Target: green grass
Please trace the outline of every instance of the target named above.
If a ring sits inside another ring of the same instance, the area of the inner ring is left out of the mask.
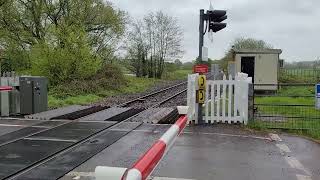
[[[157,83],[164,81],[171,80],[186,79],[188,74],[192,72],[189,70],[178,70],[172,73],[166,74],[162,80],[150,78],[140,78],[129,76],[125,76],[126,83],[123,84],[116,88],[106,88],[100,89],[95,92],[88,93],[84,91],[79,90],[79,92],[74,93],[64,89],[67,93],[63,92],[59,89],[53,89],[49,94],[48,105],[49,103],[49,108],[56,108],[65,106],[78,104],[79,105],[83,105],[93,103],[100,101],[104,98],[124,94],[132,94],[141,92],[145,91],[153,86]],[[82,88],[76,88],[77,90]],[[81,85],[76,86],[82,86]]]
[[[69,105],[75,105],[73,104],[84,105],[89,103],[93,103],[98,101],[102,99],[102,97],[92,94],[88,94],[90,95],[81,95],[72,97],[68,97],[63,99],[54,97],[55,96],[49,95],[48,100],[49,108],[54,108],[61,107]]]
[[[320,77],[320,71],[318,68],[317,70],[311,69],[282,69],[280,72],[280,76],[279,81],[285,83],[314,83],[318,81]]]
[[[167,80],[172,80],[187,79],[187,75],[192,73],[192,70],[177,70],[173,72],[168,72],[164,74],[163,78]]]
[[[320,139],[320,116],[320,111],[314,108],[315,101],[315,97],[300,97],[303,96],[314,96],[314,87],[291,87],[289,88],[284,88],[279,91],[276,95],[283,96],[298,96],[296,97],[255,97],[255,104],[290,105],[311,105],[306,107],[300,106],[296,107],[286,106],[258,106],[258,113],[263,116],[266,115],[277,116],[284,117],[281,121],[274,119],[268,121],[268,117],[264,120],[263,118],[254,120],[249,122],[249,127],[257,129],[281,129],[291,133],[308,136],[316,139]],[[284,118],[286,117],[302,117],[300,118]],[[314,118],[319,118],[319,119],[311,119]]]
[[[162,81],[160,80],[153,79],[147,78],[140,78],[128,76],[126,76],[127,83],[126,84],[119,87],[118,89],[114,89],[104,90],[94,93],[79,95],[63,97],[57,97],[55,91],[55,94],[49,94],[48,102],[49,106],[49,108],[56,108],[65,106],[78,104],[79,105],[83,105],[97,102],[107,97],[112,96],[123,94],[131,94],[145,91],[155,85],[156,83]]]

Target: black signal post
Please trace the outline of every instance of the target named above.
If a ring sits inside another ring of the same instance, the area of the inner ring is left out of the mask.
[[[222,30],[222,29],[226,28],[227,24],[222,22],[227,19],[227,12],[224,10],[209,10],[205,13],[204,9],[201,9],[200,12],[199,32],[199,59],[198,63],[202,65],[202,48],[204,44],[204,36],[206,33],[211,31],[215,33]],[[202,112],[202,104],[199,104],[198,109],[198,123],[200,124],[204,124]]]

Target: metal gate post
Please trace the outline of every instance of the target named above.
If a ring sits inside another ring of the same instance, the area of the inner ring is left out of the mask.
[[[249,122],[253,120],[254,120],[254,84],[250,83],[249,82],[248,98],[248,118]]]

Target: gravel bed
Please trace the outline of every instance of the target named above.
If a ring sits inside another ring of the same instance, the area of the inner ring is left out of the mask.
[[[183,106],[187,106],[187,92],[185,92],[181,94],[168,101],[161,105],[159,106],[162,107],[170,107]]]
[[[187,87],[187,85],[185,84],[180,86],[179,86],[160,93],[158,94],[153,95],[155,96],[148,97],[140,101],[135,102],[128,104],[129,107],[142,108],[148,108],[152,107],[158,103],[164,100],[181,91],[186,89]]]
[[[139,115],[129,119],[129,122],[140,122],[153,124],[164,123],[171,123],[172,121],[178,119],[176,118],[178,114],[178,113],[176,108],[150,108],[139,114]]]
[[[185,80],[178,80],[174,81],[165,81],[160,83],[154,84],[156,85],[146,91],[141,93],[131,94],[126,94],[115,96],[113,96],[106,98],[103,100],[97,103],[92,104],[94,105],[113,106],[115,106],[129,101],[145,95],[158,91],[182,82],[187,81]]]

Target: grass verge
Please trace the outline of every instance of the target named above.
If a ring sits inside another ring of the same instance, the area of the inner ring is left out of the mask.
[[[130,76],[126,76],[121,79],[113,78],[105,79],[100,77],[92,80],[86,81],[77,81],[51,88],[49,91],[48,104],[51,109],[75,104],[82,105],[93,103],[100,101],[104,98],[124,94],[132,94],[136,93],[143,92],[152,87],[157,83],[165,81],[177,80],[182,79],[186,79],[188,74],[192,72],[189,70],[177,70],[177,71],[165,74],[162,80],[149,78],[139,78]]]
[[[49,107],[50,108],[56,108],[65,106],[78,104],[79,105],[83,105],[97,102],[107,97],[123,94],[131,94],[145,91],[155,85],[157,83],[162,81],[160,80],[153,79],[147,78],[140,78],[127,76],[125,77],[126,81],[127,82],[115,89],[108,89],[100,90],[96,92],[85,94],[87,93],[85,93],[78,95],[73,95],[59,96],[56,91],[49,93],[48,101]]]

